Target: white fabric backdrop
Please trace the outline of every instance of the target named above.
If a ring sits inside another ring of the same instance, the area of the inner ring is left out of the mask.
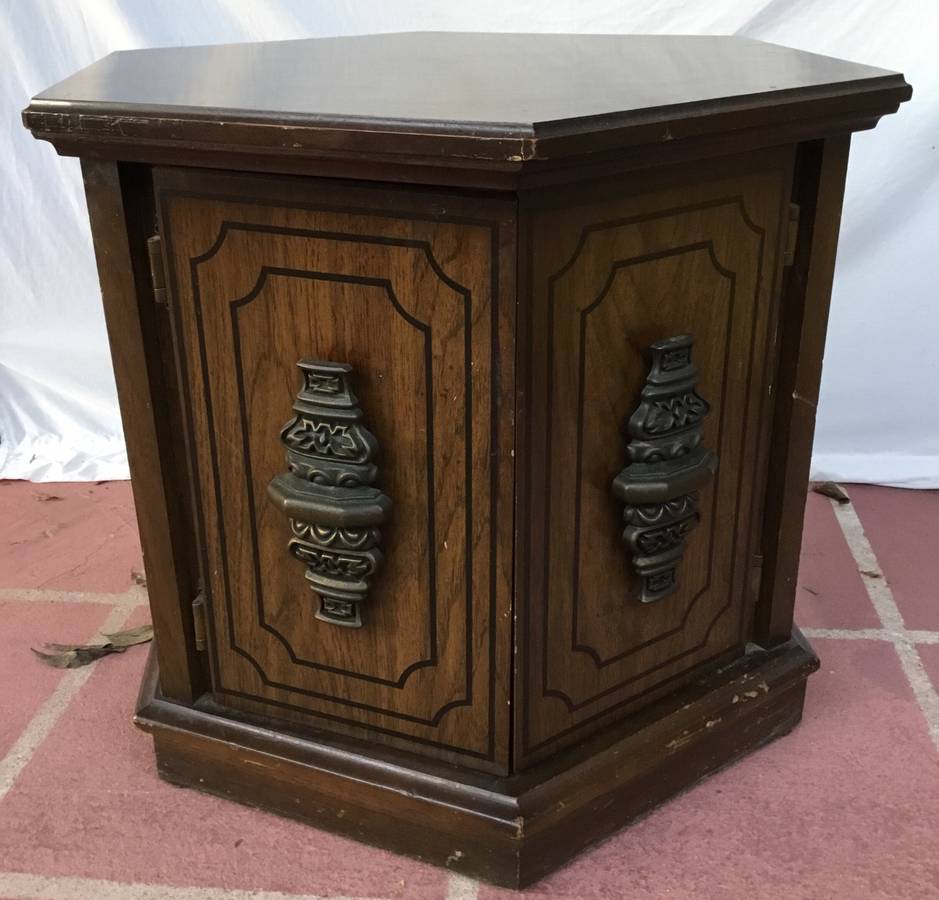
[[[939,393],[936,388],[939,336],[939,154],[939,3],[931,0],[717,0],[682,3],[671,0],[488,0],[472,3],[418,0],[349,3],[273,0],[0,0],[0,53],[7,61],[2,75],[3,142],[0,149],[0,477],[38,480],[127,478],[127,468],[77,160],[58,158],[48,144],[35,142],[20,125],[19,112],[32,95],[112,50],[406,30],[443,30],[739,34],[905,72],[915,98],[874,130],[854,137],[813,465],[815,478],[939,488]]]

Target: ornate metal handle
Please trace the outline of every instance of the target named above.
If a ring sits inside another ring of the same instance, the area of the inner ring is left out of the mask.
[[[697,491],[713,477],[717,467],[717,455],[701,446],[703,420],[709,411],[709,404],[696,393],[697,371],[691,361],[692,337],[686,335],[671,338],[651,345],[652,365],[642,392],[639,406],[628,420],[627,429],[631,439],[627,449],[628,463],[612,482],[613,496],[625,503],[623,540],[631,552],[633,568],[642,580],[641,602],[653,602],[673,592],[677,585],[677,569],[682,557],[687,537],[700,521]]]
[[[280,437],[286,449],[288,472],[276,476],[268,486],[269,497],[288,517],[292,534],[287,546],[290,553],[308,566],[305,576],[321,601],[315,618],[346,627],[362,627],[360,607],[383,557],[378,547],[381,537],[378,526],[387,520],[392,501],[373,485],[378,471],[372,460],[379,448],[376,439],[361,423],[362,413],[348,383],[353,367],[342,363],[304,359],[296,363],[303,373],[303,385],[293,405],[295,417],[283,427]]]

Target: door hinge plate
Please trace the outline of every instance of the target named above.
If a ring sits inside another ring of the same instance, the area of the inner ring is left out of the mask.
[[[156,234],[147,239],[147,246],[152,289],[155,302],[160,305],[166,305],[167,301],[165,281],[165,274],[162,249],[162,240],[160,235]]]
[[[798,239],[800,208],[798,204],[789,203],[789,214],[787,226],[786,243],[783,255],[783,266],[791,266],[794,261],[796,247]]]
[[[750,588],[752,600],[754,604],[759,602],[762,589],[762,585],[764,558],[762,554],[754,554],[751,565],[750,578]]]
[[[193,634],[195,647],[197,651],[203,651],[206,649],[207,639],[205,605],[204,593],[200,591],[196,596],[192,603],[193,625]]]

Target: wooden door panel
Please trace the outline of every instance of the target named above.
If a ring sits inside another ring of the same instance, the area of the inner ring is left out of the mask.
[[[499,442],[502,392],[513,388],[501,360],[500,281],[498,219],[423,213],[405,200],[397,212],[387,209],[400,194],[353,190],[349,211],[330,209],[328,189],[316,190],[316,201],[303,202],[304,182],[284,195],[284,180],[203,178],[195,191],[183,189],[173,171],[157,175],[162,230],[166,240],[182,376],[188,399],[211,606],[213,681],[215,699],[230,706],[413,747],[487,768],[505,768],[505,742],[496,741],[506,717],[499,668],[506,664],[511,534],[498,526],[500,502],[510,509],[512,480],[499,475],[500,457],[511,455]],[[267,497],[267,483],[287,468],[280,436],[301,382],[296,363],[304,357],[348,363],[364,426],[378,439],[376,486],[392,500],[391,514],[381,529],[382,566],[371,582],[360,628],[344,628],[318,620],[303,564],[288,554],[289,520]]]
[[[747,639],[755,509],[761,498],[764,413],[770,381],[780,240],[791,181],[791,154],[773,151],[730,169],[677,186],[656,188],[654,179],[633,187],[634,194],[571,207],[533,209],[530,319],[532,432],[545,440],[531,440],[529,497],[521,514],[531,530],[530,570],[520,590],[528,597],[523,702],[519,711],[523,759],[538,757],[625,712],[708,663],[739,651]],[[675,592],[653,603],[639,603],[639,582],[623,539],[623,505],[611,494],[611,482],[626,463],[624,425],[637,406],[649,369],[649,346],[684,333],[694,337],[692,359],[698,370],[697,392],[711,405],[703,424],[703,446],[718,454],[717,474],[699,493],[700,524],[688,535]]]

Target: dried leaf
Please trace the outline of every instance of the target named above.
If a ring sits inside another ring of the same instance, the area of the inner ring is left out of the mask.
[[[116,647],[124,648],[151,641],[153,637],[153,627],[150,623],[130,629],[113,633],[105,633],[104,636],[110,644]]]
[[[45,664],[57,668],[70,669],[85,666],[107,655],[115,653],[122,653],[128,648],[106,644],[102,645],[73,646],[63,645],[46,645],[50,649],[65,648],[52,653],[47,653],[31,648],[33,653]]]
[[[812,491],[835,500],[840,504],[850,503],[850,497],[841,485],[831,481],[827,482],[817,483],[812,486]]]
[[[43,647],[48,650],[58,653],[64,653],[80,649],[89,645],[75,644],[62,644],[50,642],[44,642]]]
[[[152,625],[147,624],[130,629],[103,636],[108,639],[107,643],[87,645],[73,644],[44,643],[44,652],[31,647],[33,653],[45,664],[57,668],[69,669],[85,666],[107,655],[124,652],[128,647],[152,641],[153,633]]]
[[[58,653],[44,653],[31,647],[32,652],[37,656],[40,661],[49,666],[62,669],[75,667],[74,661],[77,657],[76,651],[70,651]]]

